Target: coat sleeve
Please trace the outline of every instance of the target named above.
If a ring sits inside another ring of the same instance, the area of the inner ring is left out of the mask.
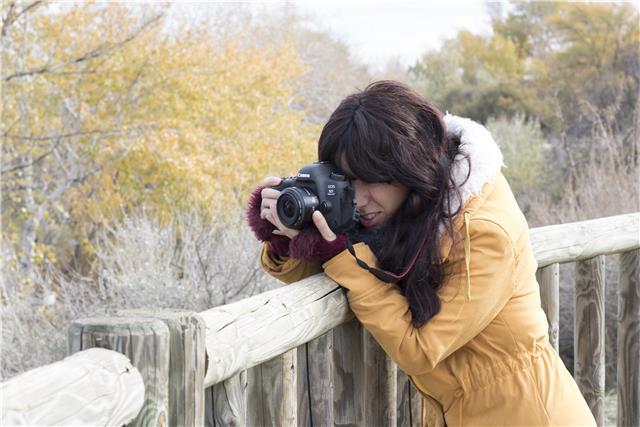
[[[280,257],[273,252],[266,242],[262,248],[260,259],[262,268],[269,274],[287,284],[293,283],[308,277],[322,272],[322,268],[320,263],[313,263],[287,257]]]
[[[481,332],[501,310],[514,291],[514,272],[515,260],[513,246],[509,237],[501,227],[488,220],[472,219],[469,226],[470,244],[470,299],[466,300],[464,289],[467,277],[464,251],[459,250],[452,254],[446,268],[448,274],[438,293],[441,300],[441,311],[420,328],[415,328],[411,323],[411,314],[407,301],[397,286],[381,281],[359,266],[349,252],[345,251],[323,265],[326,274],[339,284],[348,289],[349,304],[355,315],[370,332],[400,368],[410,375],[421,375],[433,370],[438,364]],[[364,243],[354,245],[358,257],[370,265],[378,265],[375,256]]]

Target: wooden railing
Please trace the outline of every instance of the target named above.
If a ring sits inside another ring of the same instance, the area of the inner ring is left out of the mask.
[[[182,312],[127,312],[116,318],[80,319],[69,327],[69,353],[93,347],[105,347],[124,353],[141,374],[145,387],[144,406],[127,420],[119,419],[132,425],[206,425],[210,426],[311,425],[417,426],[420,418],[420,397],[405,376],[352,316],[343,289],[321,274],[297,283],[197,314]],[[558,349],[559,311],[559,263],[576,263],[575,359],[574,376],[599,425],[604,425],[605,330],[604,325],[604,264],[606,255],[619,254],[617,361],[618,426],[640,425],[640,212],[589,221],[531,229],[531,242],[539,265],[538,278],[541,288],[542,304],[548,318],[551,343]],[[27,383],[34,380],[31,371],[2,384],[4,414],[26,414],[26,404],[36,398]],[[61,419],[35,414],[40,424],[54,424]],[[69,385],[49,395],[80,393]],[[68,424],[81,424],[70,415]],[[34,422],[25,416],[21,419],[28,424]]]

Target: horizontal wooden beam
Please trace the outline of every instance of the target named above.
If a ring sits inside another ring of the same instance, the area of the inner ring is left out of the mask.
[[[539,268],[556,263],[574,262],[589,259],[599,255],[607,255],[626,252],[640,248],[640,212],[615,216],[579,222],[562,224],[530,229],[531,243]]]
[[[72,355],[61,361],[34,369],[12,378],[0,385],[0,394],[3,407],[0,425],[54,425],[58,426],[87,425],[123,425],[134,419],[140,411],[143,405],[145,393],[143,378],[136,368],[132,366],[127,357],[115,351],[99,348],[92,348]]]
[[[227,305],[214,308],[200,313],[207,326],[206,348],[209,360],[205,381],[207,387],[225,380],[245,370],[277,356],[297,346],[310,341],[352,318],[344,290],[334,282],[321,273],[305,280]],[[624,252],[640,248],[640,212],[594,220],[530,229],[531,243],[540,268],[551,264],[584,260],[598,255]]]
[[[234,376],[244,370],[262,363],[311,340],[316,338],[353,317],[348,305],[343,288],[321,273],[291,285],[270,291],[227,305],[214,308],[200,313],[207,327],[206,345],[208,357],[208,366],[204,383],[208,387]]]

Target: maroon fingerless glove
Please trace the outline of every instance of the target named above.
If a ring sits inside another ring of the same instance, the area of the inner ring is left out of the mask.
[[[302,260],[313,263],[317,262],[324,263],[346,249],[347,237],[342,234],[337,235],[336,239],[330,242],[325,240],[314,226],[302,230],[292,240],[285,236],[273,234],[276,227],[265,219],[260,218],[261,196],[261,192],[264,186],[258,186],[252,193],[250,197],[247,209],[247,217],[248,223],[258,240],[268,243],[272,251],[277,255],[283,257],[289,257]]]
[[[258,240],[268,243],[272,251],[277,255],[283,257],[289,256],[289,244],[290,240],[289,237],[273,234],[273,231],[277,228],[267,220],[260,217],[261,200],[262,202],[261,192],[264,186],[258,186],[252,193],[249,199],[246,215],[248,223]]]
[[[332,241],[326,241],[314,226],[302,230],[291,241],[289,247],[290,257],[307,261],[308,262],[318,262],[322,264],[329,260],[344,250],[346,247],[347,238],[344,234],[340,234]]]

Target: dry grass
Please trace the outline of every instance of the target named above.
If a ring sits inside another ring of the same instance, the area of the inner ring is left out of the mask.
[[[98,263],[94,277],[86,277],[76,274],[63,274],[51,264],[42,265],[36,271],[31,284],[25,284],[16,266],[16,255],[7,250],[3,255],[1,292],[3,304],[1,309],[2,329],[2,380],[30,369],[64,358],[66,351],[66,330],[70,321],[81,317],[112,313],[123,308],[160,308],[167,307],[198,311],[234,301],[276,286],[275,280],[263,272],[259,265],[259,245],[248,228],[239,218],[225,228],[214,229],[197,215],[179,217],[173,225],[163,226],[146,216],[130,217],[104,233],[98,240]]]

